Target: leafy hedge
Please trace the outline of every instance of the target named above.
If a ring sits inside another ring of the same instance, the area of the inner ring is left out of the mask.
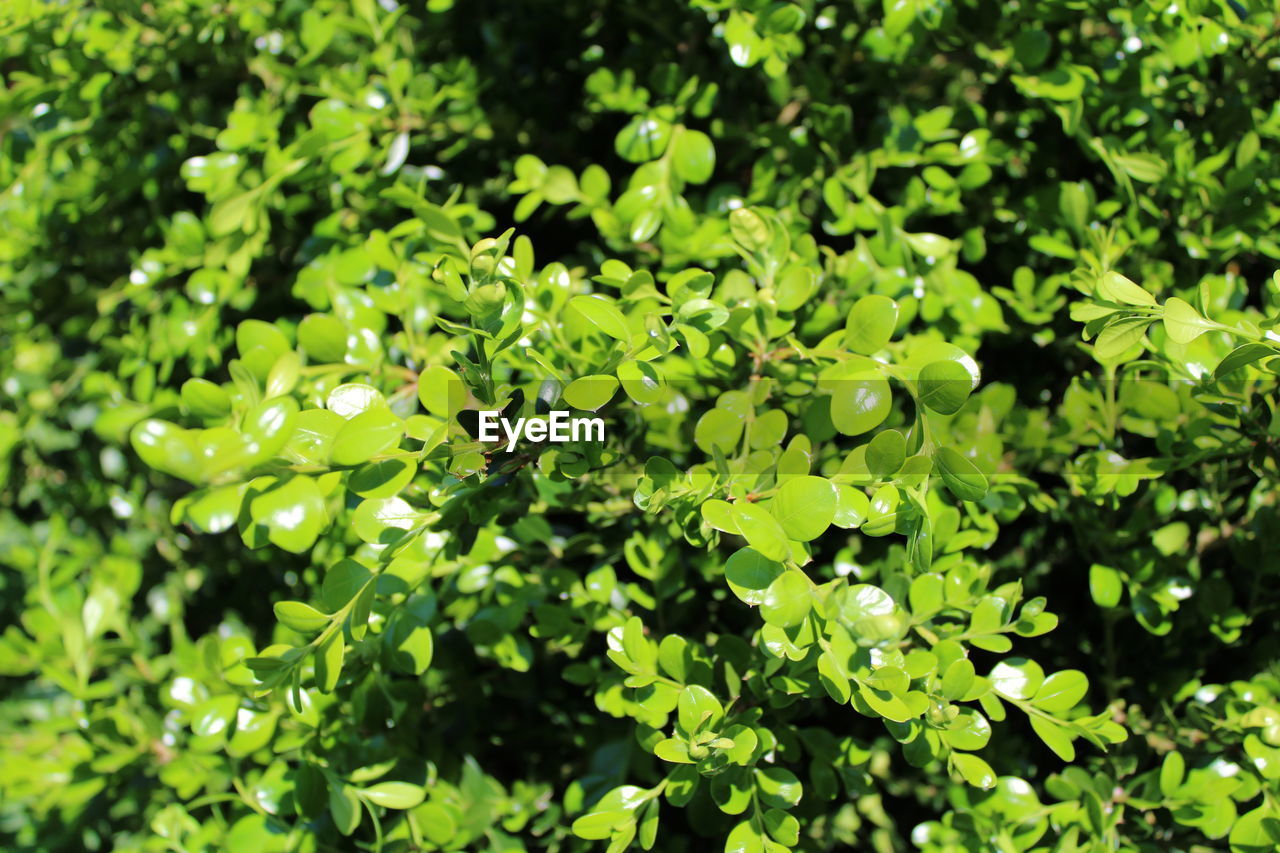
[[[0,615],[0,846],[44,850],[706,850],[1273,850],[1280,841],[1279,418],[1280,276],[1276,9],[1257,0],[1001,3],[976,0],[472,3],[221,0],[71,4],[10,0],[0,30]],[[476,410],[537,419],[553,409],[599,414],[605,442],[480,442]]]

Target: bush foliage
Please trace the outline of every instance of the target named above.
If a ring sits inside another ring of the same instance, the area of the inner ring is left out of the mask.
[[[1280,276],[1276,9],[1258,0],[996,3],[983,0],[547,2],[177,0],[88,4],[9,0],[0,30],[0,613],[0,846],[44,850],[719,850],[1273,850],[1280,841],[1280,674],[1277,641]],[[601,416],[604,442],[480,442],[476,410],[535,419],[554,409]]]

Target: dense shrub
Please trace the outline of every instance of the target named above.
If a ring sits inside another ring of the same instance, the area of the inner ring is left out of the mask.
[[[838,4],[708,0],[667,3],[188,0],[78,4],[9,0],[0,29],[0,614],[0,843],[5,849],[174,850],[831,850],[1273,850],[1280,841],[1280,675],[1277,642],[1280,276],[1276,10],[1256,0],[1036,4],[933,0]],[[604,441],[482,441],[478,410],[536,419],[555,409],[600,416]]]

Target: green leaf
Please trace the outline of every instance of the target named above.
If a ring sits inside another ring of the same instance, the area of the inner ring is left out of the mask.
[[[542,194],[550,203],[559,205],[572,203],[579,197],[579,189],[577,180],[572,171],[562,166],[553,166],[548,169],[541,187]]]
[[[345,326],[335,317],[324,314],[309,314],[299,323],[297,335],[299,344],[310,360],[315,363],[342,363],[348,348],[348,336]]]
[[[824,650],[819,658],[817,667],[820,681],[830,697],[835,701],[841,704],[846,704],[850,702],[852,693],[850,683],[850,678],[846,668],[839,660],[839,656],[830,650]]]
[[[655,799],[649,801],[641,810],[638,817],[638,836],[642,849],[648,850],[652,849],[655,843],[658,829],[660,810],[659,801]]]
[[[941,414],[954,414],[964,405],[973,387],[972,378],[964,366],[953,360],[945,359],[932,362],[921,369],[917,382],[920,402],[930,409]]]
[[[189,431],[167,422],[155,419],[141,421],[131,432],[131,441],[135,451],[145,464],[157,470],[194,482],[200,480],[202,467],[194,436]]]
[[[750,727],[740,724],[735,724],[727,728],[722,734],[733,741],[732,747],[724,747],[724,753],[730,761],[740,766],[746,766],[751,764],[760,744],[760,739]]]
[[[734,505],[722,500],[712,499],[703,503],[700,508],[701,514],[707,523],[717,530],[731,534],[740,535],[737,518],[738,518]]]
[[[292,437],[299,410],[297,402],[290,398],[278,398],[260,404],[247,412],[241,424],[242,435],[247,441],[248,463],[255,464],[272,459],[283,449]]]
[[[1088,689],[1088,681],[1084,674],[1077,670],[1062,670],[1047,677],[1031,699],[1033,705],[1047,712],[1063,712],[1071,710],[1083,699]]]
[[[334,388],[329,394],[326,400],[326,408],[331,411],[348,420],[363,412],[387,407],[383,394],[371,385],[360,383],[345,383]]]
[[[262,351],[265,356],[259,375],[263,377],[277,358],[291,348],[289,338],[275,324],[255,319],[247,319],[237,325],[235,334],[236,346],[241,358],[247,360],[251,359],[255,351]]]
[[[660,211],[647,207],[640,210],[632,220],[628,235],[632,243],[638,244],[647,242],[653,238],[662,226],[663,220]]]
[[[324,606],[331,611],[335,612],[345,607],[365,586],[373,576],[370,570],[354,560],[343,559],[328,569],[325,574],[322,586],[321,599]]]
[[[404,433],[405,423],[388,408],[372,408],[359,413],[346,422],[335,436],[330,452],[331,462],[336,465],[352,466],[361,464],[378,455],[388,452],[397,446]]]
[[[184,408],[195,416],[207,419],[226,417],[231,411],[231,397],[222,387],[202,378],[193,378],[187,380],[181,387],[181,399]]]
[[[363,811],[354,789],[347,785],[331,785],[329,787],[329,810],[334,824],[342,835],[349,836],[358,828]]]
[[[920,716],[920,711],[912,709],[901,697],[883,689],[878,689],[866,684],[860,684],[855,695],[855,706],[858,699],[873,713],[893,722],[903,723],[916,717]]]
[[[1005,609],[1007,605],[1006,601],[999,596],[989,595],[983,597],[971,611],[970,615],[969,632],[974,633],[990,633],[1000,630],[1005,624]]]
[[[770,624],[785,628],[797,625],[804,621],[812,608],[811,584],[807,577],[800,571],[786,571],[777,577],[769,586],[760,605],[761,616]]]
[[[615,139],[615,149],[618,155],[630,162],[639,163],[660,158],[668,146],[672,133],[672,128],[669,122],[652,115],[638,115],[619,132]]]
[[[1247,734],[1244,739],[1244,750],[1256,770],[1267,780],[1272,781],[1280,778],[1280,748],[1268,746],[1255,734]]]
[[[679,694],[677,705],[679,726],[684,732],[691,736],[702,730],[716,731],[723,718],[724,712],[721,703],[704,687],[697,685],[688,685]]]
[[[812,269],[802,266],[796,266],[791,268],[781,276],[775,288],[775,298],[778,309],[782,311],[795,311],[804,306],[814,293],[818,285],[817,277]]]
[[[211,488],[194,493],[185,508],[184,519],[199,531],[205,533],[221,533],[235,525],[247,490],[247,484],[239,483],[231,485]]]
[[[766,806],[779,809],[786,809],[796,806],[802,798],[803,791],[801,783],[791,771],[781,767],[756,768],[755,779],[760,801]]]
[[[881,431],[868,443],[866,451],[866,464],[871,473],[882,480],[898,472],[906,459],[906,439],[899,430],[890,429]],[[966,373],[965,380],[969,380]]]
[[[609,375],[591,375],[577,378],[565,388],[562,395],[564,400],[575,409],[596,412],[611,400],[619,387],[619,379]]]
[[[903,235],[907,243],[916,254],[926,258],[939,259],[947,257],[951,252],[952,242],[941,235],[927,232],[905,233]]]
[[[949,700],[954,702],[963,698],[970,692],[975,681],[975,667],[968,658],[959,658],[951,663],[944,673],[941,684],[942,693]]]
[[[384,639],[390,651],[392,663],[397,669],[415,675],[420,675],[429,669],[434,656],[434,638],[428,623],[435,609],[434,602],[426,596],[418,595],[410,599],[393,617],[390,626],[384,634]]]
[[[1123,355],[1142,341],[1148,327],[1154,322],[1153,318],[1144,316],[1140,317],[1122,317],[1111,322],[1099,333],[1094,345],[1095,354],[1098,359],[1105,361],[1113,360]]]
[[[1042,668],[1033,660],[1022,658],[1009,658],[997,664],[992,670],[989,676],[993,687],[998,693],[1013,699],[1026,700],[1035,695],[1045,680]]]
[[[1168,172],[1168,167],[1165,161],[1154,154],[1138,153],[1131,154],[1116,154],[1112,156],[1116,165],[1133,179],[1146,183],[1156,183],[1162,180]]]
[[[382,498],[394,496],[404,489],[417,473],[418,467],[412,459],[400,457],[385,459],[363,465],[351,472],[347,482],[348,489],[361,497],[370,498]]]
[[[934,451],[933,460],[942,479],[948,490],[960,500],[975,502],[983,499],[986,495],[988,487],[987,479],[975,464],[951,447],[940,447]]]
[[[568,307],[582,316],[596,328],[605,334],[624,343],[629,343],[632,336],[624,316],[614,303],[606,297],[592,294],[576,296],[569,300]]]
[[[897,696],[902,696],[907,692],[911,680],[903,668],[891,665],[884,665],[876,668],[862,680],[865,684],[879,691],[884,691]]]
[[[799,822],[795,817],[780,809],[770,808],[763,814],[763,821],[765,829],[774,840],[788,848],[792,848],[798,845],[799,841],[800,826]]]
[[[379,783],[359,790],[361,796],[376,805],[386,808],[401,810],[411,809],[423,802],[425,795],[424,789],[420,786],[404,782],[393,781]]]
[[[812,541],[822,535],[834,520],[837,503],[837,495],[833,484],[824,478],[813,476],[800,476],[786,479],[768,506],[788,537],[802,541]]]
[[[918,575],[913,581],[909,589],[908,599],[912,611],[916,618],[920,619],[936,613],[941,610],[944,604],[945,582],[941,574],[934,572]]]
[[[891,396],[888,382],[880,378],[838,380],[831,398],[831,422],[842,435],[855,436],[868,432],[881,424],[888,416],[891,406]]]
[[[754,820],[741,821],[729,832],[725,842],[724,853],[766,853],[766,840],[757,828]]]
[[[946,730],[943,735],[944,740],[954,749],[974,751],[982,749],[988,745],[992,732],[990,723],[982,714],[970,708],[961,708],[959,714]]]
[[[676,273],[668,280],[666,287],[669,297],[676,306],[693,299],[705,298],[709,296],[716,280],[712,274],[704,270],[696,268],[689,268]]]
[[[998,653],[1008,652],[1012,647],[1012,641],[1006,636],[1002,634],[993,634],[989,635],[972,637],[969,642],[974,647],[987,651]]]
[[[870,294],[862,297],[853,305],[848,314],[845,326],[845,344],[852,352],[870,356],[882,350],[890,341],[897,324],[899,309],[895,301],[882,295]]]
[[[285,395],[291,392],[297,384],[301,373],[301,356],[291,350],[284,353],[278,358],[268,374],[264,394],[268,399]]]
[[[1215,324],[1205,319],[1188,303],[1177,297],[1170,297],[1164,304],[1163,322],[1165,330],[1171,340],[1181,344],[1188,344],[1205,332],[1216,328]]]
[[[826,608],[828,616],[835,616],[853,632],[854,636],[876,641],[897,629],[896,602],[886,591],[872,584],[858,584],[842,588],[828,598]]]
[[[732,505],[737,529],[744,536],[751,547],[769,559],[780,561],[787,559],[791,554],[786,533],[772,514],[766,509],[758,504],[740,502]]]
[[[634,819],[631,812],[619,809],[605,811],[595,811],[577,818],[572,825],[572,832],[579,837],[588,840],[601,840],[610,838],[615,829],[633,823]]]
[[[696,763],[688,756],[688,745],[684,740],[673,738],[667,738],[655,744],[653,751],[655,756],[666,762],[680,764],[691,764]]]
[[[1122,578],[1120,573],[1115,569],[1093,563],[1089,572],[1089,583],[1091,596],[1096,604],[1101,607],[1111,608],[1118,605],[1123,591]]]
[[[740,417],[724,409],[714,408],[704,413],[696,423],[694,436],[696,447],[711,455],[716,447],[725,455],[733,453],[742,435],[743,423]]]
[[[676,313],[676,319],[682,326],[694,326],[705,332],[709,332],[722,326],[726,323],[729,317],[729,309],[718,302],[708,299],[691,299],[686,301],[681,305]]]
[[[316,684],[322,693],[331,693],[335,689],[341,673],[345,655],[345,642],[342,632],[338,631],[331,636],[316,650],[315,669]]]
[[[752,786],[748,774],[732,769],[711,779],[711,797],[721,812],[732,815],[743,814],[752,804]]]
[[[427,802],[414,809],[414,816],[421,820],[421,832],[428,841],[440,847],[444,847],[450,843],[457,834],[460,815],[435,802]]]
[[[366,499],[358,506],[352,518],[352,527],[360,538],[369,543],[389,544],[400,540],[403,534],[424,523],[428,519],[429,515],[416,509],[401,497],[395,497],[376,499]]]
[[[1269,804],[1265,802],[1256,808],[1240,816],[1231,828],[1229,839],[1231,853],[1262,853],[1275,850],[1280,843],[1280,814]]]
[[[211,737],[229,734],[239,706],[239,697],[228,693],[210,698],[193,709],[191,717],[191,727],[194,734],[201,737]]]
[[[314,479],[304,475],[296,475],[271,487],[266,491],[252,498],[249,504],[250,516],[255,524],[266,527],[268,539],[277,546],[294,553],[302,553],[312,547],[321,531],[328,525],[323,497]]]
[[[1063,726],[1043,717],[1032,715],[1029,719],[1032,729],[1049,748],[1063,761],[1070,762],[1075,759],[1075,752],[1072,733]]]
[[[995,773],[987,762],[973,754],[957,752],[951,754],[950,761],[952,766],[968,784],[981,789],[989,789],[995,787],[997,779]]]
[[[336,413],[325,409],[306,409],[296,416],[293,432],[288,441],[281,451],[283,457],[293,462],[308,464],[327,465],[332,444],[339,430],[345,425],[346,421]]]
[[[330,620],[329,616],[304,603],[296,601],[282,601],[275,604],[273,608],[277,619],[289,628],[302,633],[313,633],[319,631],[328,626]]]
[[[843,529],[852,529],[858,527],[868,518],[870,511],[870,500],[865,493],[850,486],[842,484],[836,484],[837,502],[832,524]]]
[[[1167,753],[1162,764],[1159,776],[1159,787],[1162,794],[1167,797],[1175,796],[1178,789],[1182,786],[1185,776],[1185,761],[1182,755],[1177,750]]]
[[[658,402],[663,398],[665,382],[661,373],[648,362],[628,361],[618,366],[617,375],[625,392],[634,402],[643,406]]]
[[[432,366],[422,371],[418,378],[418,396],[422,405],[431,414],[444,419],[455,417],[465,406],[467,392],[461,380],[454,371],[442,366]]]
[[[790,34],[799,31],[804,25],[806,18],[804,10],[792,3],[780,3],[772,6],[762,20],[763,27],[761,32],[773,34]]]
[[[1151,294],[1120,273],[1113,271],[1107,271],[1097,279],[1096,291],[1099,298],[1112,302],[1129,305],[1140,306],[1156,306],[1156,300]]]
[[[672,159],[672,163],[677,174],[685,181],[696,184],[704,183],[709,180],[714,170],[715,162],[715,150],[712,141],[704,132],[684,128],[676,137]]]
[[[269,745],[275,734],[279,716],[278,712],[263,712],[247,709],[239,709],[237,713],[235,732],[227,743],[227,754],[236,758],[243,758]]]
[[[757,253],[766,249],[771,238],[771,230],[769,224],[756,212],[749,208],[737,208],[732,211],[729,216],[730,233],[738,244],[749,253]]]
[[[770,585],[785,571],[781,563],[767,558],[752,548],[746,547],[740,549],[730,556],[725,565],[725,578],[732,592],[740,599],[750,605],[757,606],[763,603]]]
[[[256,230],[257,209],[255,203],[258,195],[251,192],[245,192],[219,201],[212,206],[207,217],[208,227],[211,234],[218,236],[224,236],[240,231],[251,233]]]
[[[1236,348],[1226,355],[1214,370],[1214,379],[1220,379],[1233,372],[1266,357],[1280,355],[1277,350],[1264,344],[1254,343],[1247,343]]]

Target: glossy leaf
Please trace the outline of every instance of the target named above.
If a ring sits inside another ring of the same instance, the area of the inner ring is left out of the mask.
[[[899,311],[898,305],[887,297],[873,294],[861,297],[851,308],[846,319],[845,332],[845,344],[854,352],[866,355],[873,355],[883,349],[892,337],[897,323]]]
[[[569,308],[584,317],[591,325],[608,336],[625,343],[631,341],[631,333],[623,315],[613,302],[602,296],[592,295],[575,297],[569,301]]]
[[[921,403],[933,411],[943,414],[954,414],[964,405],[972,388],[972,380],[966,369],[954,360],[939,360],[928,364],[922,369],[917,381]]]
[[[424,793],[422,787],[404,782],[389,781],[379,783],[364,789],[359,790],[359,795],[373,804],[387,808],[402,810],[411,809],[423,801]]]
[[[820,477],[806,476],[786,479],[769,505],[770,510],[789,538],[810,542],[823,534],[834,520],[837,506],[837,495],[833,484]]]
[[[711,177],[715,164],[715,149],[709,137],[700,131],[686,128],[679,132],[675,139],[672,161],[677,173],[686,181],[697,184],[705,183]]]
[[[987,478],[973,463],[951,447],[942,447],[935,450],[933,458],[939,473],[948,490],[957,498],[964,501],[980,501],[986,496],[988,485]]]
[[[831,421],[840,433],[851,436],[861,435],[880,425],[888,415],[891,407],[891,397],[887,381],[880,379],[852,379],[840,381],[831,397]]]
[[[797,571],[786,571],[773,580],[765,591],[760,604],[761,615],[768,623],[782,627],[790,627],[800,624],[811,610],[810,583],[804,575]]]

